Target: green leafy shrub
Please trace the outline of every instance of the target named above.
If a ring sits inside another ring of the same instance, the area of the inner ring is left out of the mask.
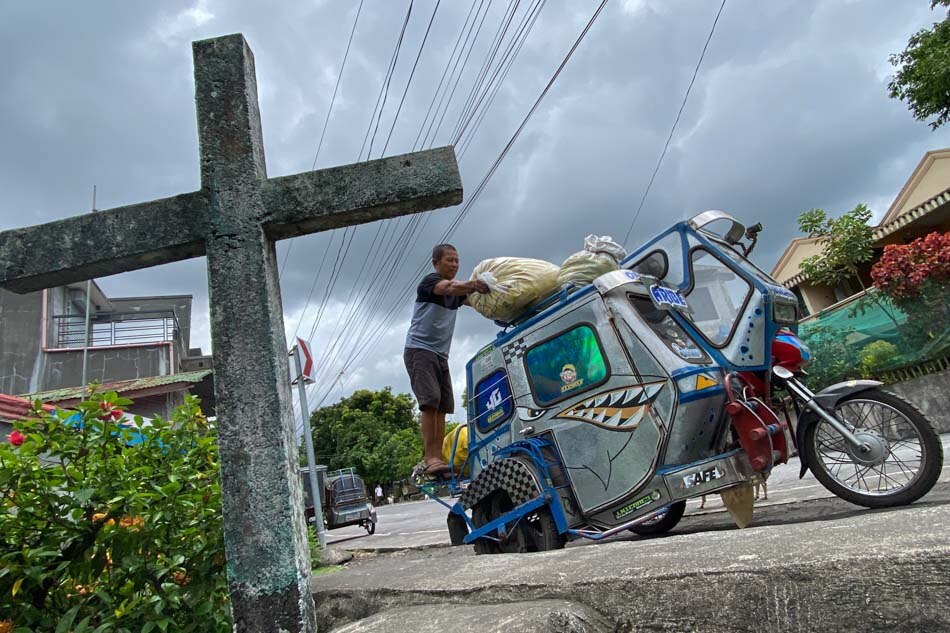
[[[854,332],[851,328],[841,330],[821,325],[809,325],[808,329],[803,327],[799,331],[799,335],[812,352],[814,359],[806,369],[808,375],[804,380],[811,390],[817,391],[825,387],[838,382],[859,377],[858,357],[855,348],[846,341]]]
[[[881,340],[877,340],[868,344],[862,348],[860,358],[860,372],[862,377],[866,379],[876,378],[881,372],[889,368],[900,356],[900,352],[896,345],[889,342]]]
[[[121,408],[131,403],[111,393],[95,396],[77,406],[77,415],[59,411],[53,416],[37,408],[34,418],[15,424],[17,434],[0,446],[0,620],[15,631],[127,632],[172,631],[229,631],[231,627],[226,580],[215,426],[203,417],[196,398],[189,398],[170,421],[155,419],[146,427],[138,417],[133,425],[121,425]]]
[[[307,525],[307,536],[310,554],[311,556],[311,568],[314,569],[320,567],[322,563],[321,558],[321,550],[316,531],[313,525]]]

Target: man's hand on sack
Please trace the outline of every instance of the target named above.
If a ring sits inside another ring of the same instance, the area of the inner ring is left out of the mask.
[[[486,294],[490,293],[490,287],[484,281],[478,280],[474,280],[474,286],[476,291],[481,294]]]

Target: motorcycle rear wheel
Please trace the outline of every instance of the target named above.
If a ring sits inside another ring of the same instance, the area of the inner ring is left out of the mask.
[[[926,417],[913,405],[897,395],[875,388],[851,395],[841,400],[833,412],[836,417],[852,424],[856,435],[865,437],[882,449],[876,456],[859,455],[832,426],[822,419],[807,429],[802,448],[810,468],[820,483],[837,496],[855,504],[871,508],[893,507],[911,503],[927,493],[938,480],[944,462],[941,440]]]

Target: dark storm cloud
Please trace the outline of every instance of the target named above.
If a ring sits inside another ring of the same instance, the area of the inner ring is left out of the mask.
[[[195,190],[199,184],[190,41],[243,31],[255,53],[268,172],[273,176],[306,171],[311,166],[358,2],[265,3],[209,1],[169,3],[7,3],[0,11],[0,51],[9,62],[0,67],[0,148],[0,229],[87,212],[93,183],[98,185],[100,209]],[[886,98],[887,54],[901,50],[910,34],[935,19],[924,2],[821,2],[729,0],[675,136],[628,246],[695,212],[717,207],[766,226],[757,257],[769,267],[792,236],[798,212],[819,205],[837,214],[864,200],[883,212],[925,150],[950,145],[950,134],[914,121],[903,104]],[[612,0],[452,239],[460,250],[464,274],[482,258],[503,255],[541,257],[557,263],[580,247],[588,232],[623,238],[666,138],[719,3],[651,0]],[[467,199],[527,112],[598,3],[548,1],[489,114],[460,161]],[[317,167],[353,162],[368,154],[360,151],[408,2],[366,0]],[[471,3],[442,2],[386,151],[387,155],[411,150]],[[281,282],[289,332],[309,335],[343,233],[339,231],[279,245],[279,260],[291,249]],[[207,294],[203,259],[100,280],[111,295],[186,293],[196,295],[194,341],[208,349]],[[400,355],[410,304],[404,303],[370,355],[345,375],[344,390],[388,384],[406,390]],[[379,283],[382,301],[375,313],[356,313],[354,323],[376,325],[427,258],[429,250],[458,212],[457,208],[428,213],[426,229],[413,248],[398,252],[407,261]],[[369,224],[358,229],[313,343],[326,352],[354,287],[362,288],[375,266],[358,273],[379,227]],[[416,1],[371,156],[380,156],[435,2]],[[494,1],[435,144],[446,144],[507,4]],[[495,327],[472,311],[462,311],[451,365],[459,388],[465,358],[493,336]],[[308,309],[303,311],[325,248],[330,252]],[[339,371],[336,365],[324,369],[329,381]]]

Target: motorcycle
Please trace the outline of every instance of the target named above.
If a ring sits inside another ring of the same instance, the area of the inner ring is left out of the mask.
[[[597,541],[628,530],[640,534],[663,534],[678,525],[688,499],[718,492],[741,528],[752,520],[752,485],[798,452],[802,477],[809,469],[831,493],[856,504],[875,509],[911,503],[927,493],[938,480],[944,459],[939,437],[923,414],[910,403],[871,380],[847,381],[813,393],[803,382],[812,352],[796,336],[798,298],[748,260],[762,226],[745,227],[722,211],[708,211],[671,227],[630,254],[620,268],[581,288],[567,287],[509,323],[498,323],[502,331],[466,364],[469,453],[464,467],[450,479],[449,489],[457,499],[452,505],[432,496],[449,509],[447,521],[453,545],[472,544],[479,554],[552,550],[578,537]]]

